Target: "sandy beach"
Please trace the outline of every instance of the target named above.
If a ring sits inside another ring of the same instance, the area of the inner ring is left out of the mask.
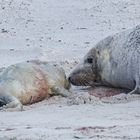
[[[67,75],[69,74],[79,61],[80,61],[90,48],[94,47],[97,42],[109,35],[132,28],[140,23],[140,0],[67,0],[0,0],[0,61],[1,59],[0,67],[5,67],[20,62],[37,59],[49,62],[63,67]],[[87,140],[91,139],[98,140],[140,140],[140,112],[139,108],[140,104],[140,95],[131,95],[121,94],[110,97],[99,98],[91,95],[88,91],[81,88],[72,86],[70,90],[76,94],[73,102],[73,99],[69,99],[59,96],[52,97],[48,100],[43,101],[29,106],[25,106],[23,111],[0,111],[0,140],[76,140],[80,139]],[[92,93],[98,92],[100,89],[93,89]]]

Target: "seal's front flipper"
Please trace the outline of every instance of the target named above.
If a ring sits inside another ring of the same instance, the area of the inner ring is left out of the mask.
[[[140,86],[136,85],[135,89],[128,93],[129,94],[140,94]]]
[[[129,94],[140,94],[140,86],[136,86],[135,89],[128,93]]]
[[[139,77],[136,77],[135,83],[135,87],[134,90],[133,90],[127,94],[140,94],[140,82]]]
[[[7,110],[12,109],[22,111],[23,109],[23,107],[19,100],[13,96],[12,96],[5,94],[4,95],[0,95],[0,110]]]

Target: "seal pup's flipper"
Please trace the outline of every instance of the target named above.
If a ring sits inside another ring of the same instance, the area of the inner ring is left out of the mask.
[[[57,86],[53,88],[52,91],[53,92],[52,95],[61,95],[63,97],[69,97],[71,94],[71,92],[62,87],[57,87]]]
[[[0,95],[0,110],[8,110],[13,109],[18,111],[22,111],[23,109],[23,107],[19,100],[15,97],[10,95],[4,94],[2,95]]]

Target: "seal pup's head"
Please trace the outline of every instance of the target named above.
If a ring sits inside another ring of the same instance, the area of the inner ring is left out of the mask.
[[[79,63],[69,76],[69,80],[73,85],[80,86],[90,86],[94,85],[93,83],[95,82],[96,84],[97,77],[98,79],[97,74],[97,61],[98,51],[94,48],[92,48],[86,55],[83,60]]]
[[[68,89],[69,90],[71,86],[70,82],[67,77],[63,68],[59,67],[56,67],[57,69],[56,68],[57,72],[55,73],[58,73],[57,79],[58,78],[56,81],[59,81],[56,83],[58,83],[66,89]]]

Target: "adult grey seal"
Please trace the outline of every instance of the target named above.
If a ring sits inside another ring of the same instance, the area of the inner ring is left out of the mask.
[[[30,62],[25,62],[12,65],[6,68],[1,70],[0,77],[0,109],[11,108],[15,108],[19,110],[22,110],[22,105],[32,104],[33,103],[38,102],[52,95],[56,94],[64,96],[68,96],[68,92],[67,89],[69,89],[70,85],[66,77],[65,73],[63,69],[50,64],[46,62],[36,61],[32,61]]]
[[[70,82],[74,85],[79,86],[96,86],[100,85],[118,88],[128,89],[129,90],[131,94],[136,93],[140,93],[140,24],[139,26],[111,36],[109,36],[98,43],[90,50],[84,58],[73,71],[70,75],[69,78]]]

